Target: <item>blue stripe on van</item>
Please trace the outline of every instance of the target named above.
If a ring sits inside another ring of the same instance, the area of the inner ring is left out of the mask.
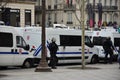
[[[33,56],[37,56],[39,54],[42,49],[42,45],[40,45],[36,50],[33,55]]]
[[[40,45],[36,50],[33,55],[34,56],[38,56],[36,55],[40,54],[40,52],[42,49],[42,45]],[[47,43],[47,49],[49,45],[49,44],[48,40]]]
[[[57,52],[57,54],[82,54],[82,52]],[[36,56],[39,54],[40,54],[40,52],[42,49],[42,45],[40,45],[36,50],[33,55]],[[47,41],[47,49],[50,43]],[[89,54],[93,54],[93,52],[89,52]],[[88,52],[85,52],[85,54],[88,54]]]
[[[0,54],[30,54],[28,52],[24,52],[20,53],[16,52],[0,52]]]

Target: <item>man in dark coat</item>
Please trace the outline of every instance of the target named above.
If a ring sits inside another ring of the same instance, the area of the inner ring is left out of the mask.
[[[56,64],[57,66],[58,59],[56,55],[57,49],[58,51],[58,45],[54,42],[56,42],[56,39],[54,38],[52,38],[52,42],[49,44],[50,56],[51,56],[49,65],[52,69],[56,69]]]
[[[103,48],[105,52],[105,63],[107,63],[108,57],[107,59],[109,53],[110,56],[109,61],[110,65],[111,63],[112,65],[113,55],[114,46],[113,45],[110,37],[107,37],[105,41],[103,43]]]

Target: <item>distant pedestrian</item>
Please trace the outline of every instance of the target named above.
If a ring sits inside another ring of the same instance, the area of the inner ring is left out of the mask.
[[[103,42],[103,48],[105,52],[105,63],[108,63],[109,62],[111,65],[113,60],[113,50],[114,50],[114,47],[110,37],[107,37],[106,40]],[[110,58],[108,59],[108,55],[110,55]],[[107,61],[108,60],[108,61]]]
[[[49,45],[50,54],[51,58],[50,56],[50,61],[49,65],[52,69],[56,69],[56,66],[58,62],[58,59],[56,55],[58,49],[58,45],[54,42],[56,42],[56,39],[54,38],[52,38],[51,43]]]

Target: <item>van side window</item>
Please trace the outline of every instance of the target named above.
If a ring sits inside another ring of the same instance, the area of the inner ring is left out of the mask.
[[[60,35],[60,45],[63,46],[81,46],[81,36],[69,35]]]
[[[120,38],[114,38],[114,46],[120,46]]]
[[[24,40],[21,36],[16,36],[16,41],[17,47],[25,47],[26,45],[25,41]]]
[[[13,37],[12,33],[10,33],[0,32],[0,47],[13,47]]]
[[[81,46],[81,39],[82,41],[81,36],[73,35],[60,35],[60,46]],[[90,47],[91,45],[92,47],[92,43],[89,37],[87,36],[85,36],[85,44]]]
[[[93,44],[96,45],[100,46],[103,45],[104,40],[105,42],[106,37],[102,37],[101,36],[97,37],[93,37]]]

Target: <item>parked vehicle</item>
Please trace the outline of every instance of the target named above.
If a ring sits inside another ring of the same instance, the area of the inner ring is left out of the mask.
[[[15,66],[31,67],[39,63],[41,58],[41,54],[42,46],[41,37],[42,33],[41,31],[41,27],[15,27],[2,25],[1,27],[0,25],[0,67]],[[82,55],[81,38],[82,34],[81,30],[70,29],[66,28],[46,28],[46,47],[48,46],[50,42],[53,37],[56,38],[56,42],[59,47],[59,49],[57,53],[58,58],[59,62],[57,63],[81,63],[82,61]],[[90,39],[86,34],[85,37],[85,62],[88,63],[97,63],[98,55],[97,49],[96,49]],[[47,59],[51,58],[50,57],[49,51],[47,47]]]
[[[57,63],[79,63],[77,62],[81,63],[82,59],[82,54],[81,56],[82,51],[81,42],[81,37],[82,35],[81,30],[69,29],[63,28],[65,29],[61,28],[46,28],[46,48],[48,44],[49,45],[50,42],[53,37],[56,38],[56,42],[59,47],[59,49],[57,53],[57,55],[59,62]],[[41,43],[42,45],[41,39],[42,31],[41,33],[41,28],[39,27],[25,27],[23,31],[24,31],[23,34],[24,34],[23,36],[26,42],[29,43],[29,44],[31,48],[34,47],[33,55],[37,58],[41,58],[41,50],[42,48]],[[97,63],[98,56],[97,52],[98,54],[97,50],[92,43],[89,37],[86,34],[85,39],[85,59],[86,63]],[[47,47],[47,57],[50,58],[49,51]]]
[[[99,56],[99,60],[103,60],[105,57],[105,53],[103,47],[103,42],[106,38],[107,37],[111,37],[111,39],[115,48],[114,53],[114,60],[117,60],[118,52],[118,47],[120,46],[119,42],[120,44],[120,35],[116,29],[110,28],[106,28],[108,29],[102,29],[99,31],[93,31],[92,39],[94,46],[98,48],[99,54],[98,58]],[[108,56],[109,58],[109,55]]]
[[[23,38],[18,32],[15,28],[15,27],[8,26],[2,25],[4,26],[0,26],[0,67],[16,66],[31,67],[32,67],[34,62],[34,58],[33,54],[30,53],[30,47]]]

